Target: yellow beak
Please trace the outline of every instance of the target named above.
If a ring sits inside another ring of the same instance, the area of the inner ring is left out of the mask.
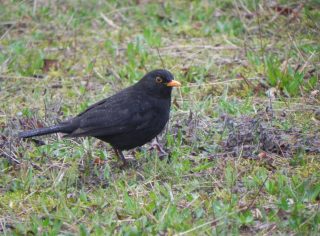
[[[181,83],[175,80],[170,81],[168,84],[167,82],[167,86],[172,87],[180,87],[181,85]]]

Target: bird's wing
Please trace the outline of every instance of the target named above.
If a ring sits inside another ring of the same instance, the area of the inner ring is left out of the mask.
[[[79,119],[79,127],[72,132],[68,137],[94,136],[96,137],[114,135],[139,129],[145,125],[143,123],[153,119],[154,113],[152,110],[152,106],[144,99],[141,96],[130,93],[120,93],[99,102],[93,105],[83,112],[78,115],[75,119]]]

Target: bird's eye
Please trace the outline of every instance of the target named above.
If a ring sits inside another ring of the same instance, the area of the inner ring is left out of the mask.
[[[163,81],[161,77],[156,77],[156,82],[158,83],[162,83],[162,81]]]

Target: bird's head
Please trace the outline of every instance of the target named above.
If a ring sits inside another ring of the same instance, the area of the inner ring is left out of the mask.
[[[172,90],[173,87],[177,87],[181,86],[180,82],[176,81],[173,76],[169,71],[162,69],[158,69],[150,72],[145,75],[137,84],[137,85],[142,87],[142,89],[150,95],[162,98],[170,98]]]

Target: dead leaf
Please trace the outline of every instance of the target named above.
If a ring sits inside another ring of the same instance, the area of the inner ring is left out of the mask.
[[[51,70],[57,70],[59,68],[59,64],[58,60],[54,59],[44,59],[44,64],[42,70],[45,73],[49,72]]]
[[[104,165],[106,161],[98,157],[96,159],[95,157],[94,164],[97,165]]]

